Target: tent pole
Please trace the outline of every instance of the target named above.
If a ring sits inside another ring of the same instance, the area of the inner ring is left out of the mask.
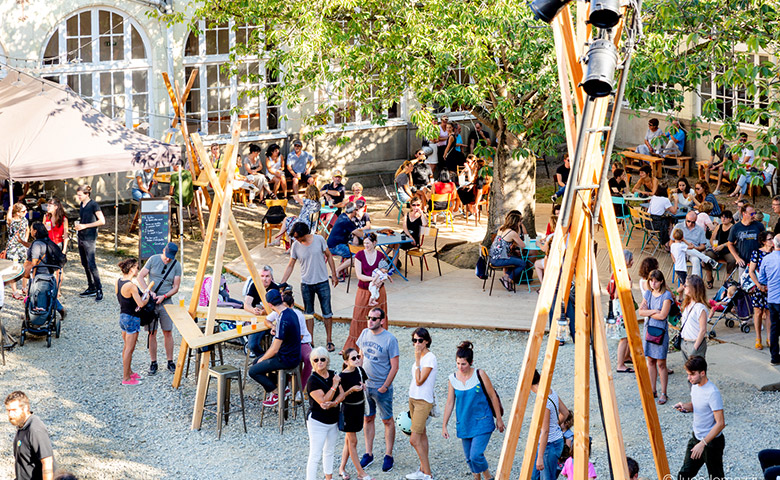
[[[12,212],[13,204],[14,206],[13,197],[13,181],[9,174],[9,207],[8,212]]]
[[[116,172],[114,173],[115,179],[115,204],[114,206],[115,210],[114,214],[115,220],[115,232],[114,238],[115,236],[115,241],[114,252],[116,253],[118,250],[118,173]]]
[[[179,224],[179,233],[180,245],[179,249],[181,253],[180,258],[181,256],[182,278],[184,275],[184,259],[183,236],[183,190],[182,175],[181,171],[184,166],[180,166],[178,170],[178,185],[179,207],[179,212],[178,216]]]

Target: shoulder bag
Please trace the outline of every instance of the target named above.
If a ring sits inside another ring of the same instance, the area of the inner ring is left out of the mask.
[[[482,379],[479,368],[476,372],[480,384],[484,394],[487,397],[488,405],[494,417],[500,416],[502,417],[504,413],[504,409],[499,395],[497,391],[493,388],[495,394],[498,401],[499,409],[499,415],[496,415],[491,399],[487,391],[485,384]]]
[[[138,311],[141,326],[146,326],[158,321],[159,315],[156,310],[157,304],[149,297],[149,301],[142,307]],[[168,268],[164,270],[162,278],[154,290],[155,295],[158,293],[161,286],[176,264],[176,258],[170,263]],[[152,331],[156,331],[156,327],[149,330]]]

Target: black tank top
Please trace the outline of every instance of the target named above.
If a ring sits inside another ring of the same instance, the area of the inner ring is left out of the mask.
[[[136,311],[137,305],[133,297],[127,298],[124,297],[121,292],[123,286],[127,283],[132,282],[129,280],[125,280],[119,279],[117,283],[117,298],[120,308],[120,313],[130,315],[136,317],[138,316],[138,312]],[[139,291],[140,294],[140,288]]]
[[[723,245],[728,241],[729,235],[731,229],[724,231],[722,227],[718,229],[717,240],[719,245]],[[733,228],[733,224],[732,227],[730,228]]]
[[[422,226],[422,215],[415,220],[410,219],[410,213],[407,213],[406,224],[407,222],[407,228],[409,232],[415,241],[419,244],[420,240],[420,230]]]

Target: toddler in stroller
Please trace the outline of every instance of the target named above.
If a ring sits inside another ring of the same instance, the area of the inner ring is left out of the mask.
[[[714,312],[718,306],[724,307],[719,316],[711,324],[709,335],[710,339],[716,336],[714,328],[722,318],[727,327],[733,328],[738,320],[742,333],[749,333],[750,329],[749,323],[754,312],[747,293],[740,284],[729,279],[723,285],[717,292],[715,298],[715,304],[711,303],[712,308],[708,322],[713,318]]]

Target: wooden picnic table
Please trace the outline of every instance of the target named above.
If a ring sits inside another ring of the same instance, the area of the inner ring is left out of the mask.
[[[671,170],[677,171],[679,176],[687,176],[689,169],[689,163],[693,157],[685,156],[667,156],[663,157],[659,156],[641,154],[629,149],[623,151],[619,153],[624,159],[625,168],[638,171],[643,164],[650,164],[652,171],[652,175],[657,178],[662,178],[664,168]],[[677,165],[664,165],[664,160],[676,160]]]

